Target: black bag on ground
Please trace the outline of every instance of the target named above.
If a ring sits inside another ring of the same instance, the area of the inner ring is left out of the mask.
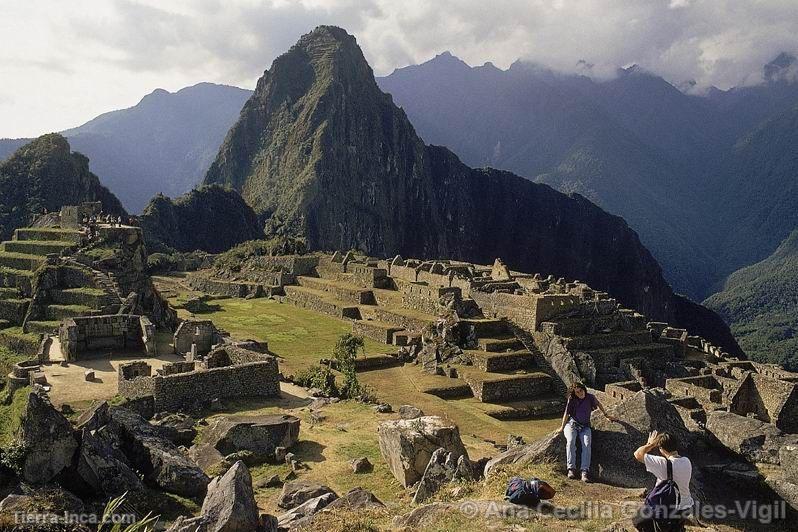
[[[540,502],[540,496],[539,492],[540,486],[540,480],[536,478],[526,480],[520,477],[512,477],[508,482],[508,484],[505,495],[505,499],[510,503],[532,507],[536,507]]]

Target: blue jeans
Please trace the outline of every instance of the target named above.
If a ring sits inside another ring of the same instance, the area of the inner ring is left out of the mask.
[[[590,470],[592,436],[592,430],[588,427],[584,427],[580,430],[576,430],[574,420],[569,420],[564,429],[564,435],[566,439],[567,469],[577,469],[576,464],[576,444],[578,439],[581,447],[580,468],[583,472]]]

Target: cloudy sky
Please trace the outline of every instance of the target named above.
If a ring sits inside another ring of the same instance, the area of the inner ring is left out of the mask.
[[[700,86],[727,87],[760,82],[762,66],[781,51],[798,52],[798,0],[69,0],[0,0],[0,137],[31,136],[76,126],[103,112],[135,105],[144,95],[159,87],[172,91],[204,80],[250,88],[274,58],[318,24],[336,24],[354,34],[377,75],[389,74],[394,68],[421,62],[446,49],[473,65],[491,61],[503,69],[519,57],[559,70],[571,71],[581,58],[593,64],[596,75],[609,75],[616,67],[637,63],[677,84],[694,78]]]

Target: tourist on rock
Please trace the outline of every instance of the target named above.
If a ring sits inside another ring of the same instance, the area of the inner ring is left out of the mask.
[[[682,532],[686,522],[691,519],[693,503],[689,486],[692,473],[692,465],[690,459],[679,455],[676,439],[667,433],[659,433],[652,431],[646,443],[633,452],[635,459],[645,465],[647,471],[653,474],[657,480],[655,486],[647,495],[645,504],[642,506],[633,520],[636,529],[642,532]],[[649,454],[657,448],[661,456]]]
[[[591,457],[592,433],[590,422],[592,411],[597,408],[611,421],[619,421],[614,417],[609,415],[604,407],[593,394],[588,393],[586,386],[580,382],[574,382],[570,388],[560,430],[564,432],[567,443],[567,474],[569,479],[576,479],[576,448],[577,438],[581,446],[580,468],[582,481],[588,482]]]

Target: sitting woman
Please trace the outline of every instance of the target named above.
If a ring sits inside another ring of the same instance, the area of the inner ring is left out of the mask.
[[[567,443],[567,474],[569,479],[576,479],[576,443],[578,438],[581,446],[580,468],[582,481],[588,482],[591,457],[592,433],[590,421],[592,411],[597,408],[611,421],[619,421],[614,417],[608,414],[604,407],[593,394],[588,393],[586,386],[580,382],[575,382],[570,389],[560,431],[564,432]]]

